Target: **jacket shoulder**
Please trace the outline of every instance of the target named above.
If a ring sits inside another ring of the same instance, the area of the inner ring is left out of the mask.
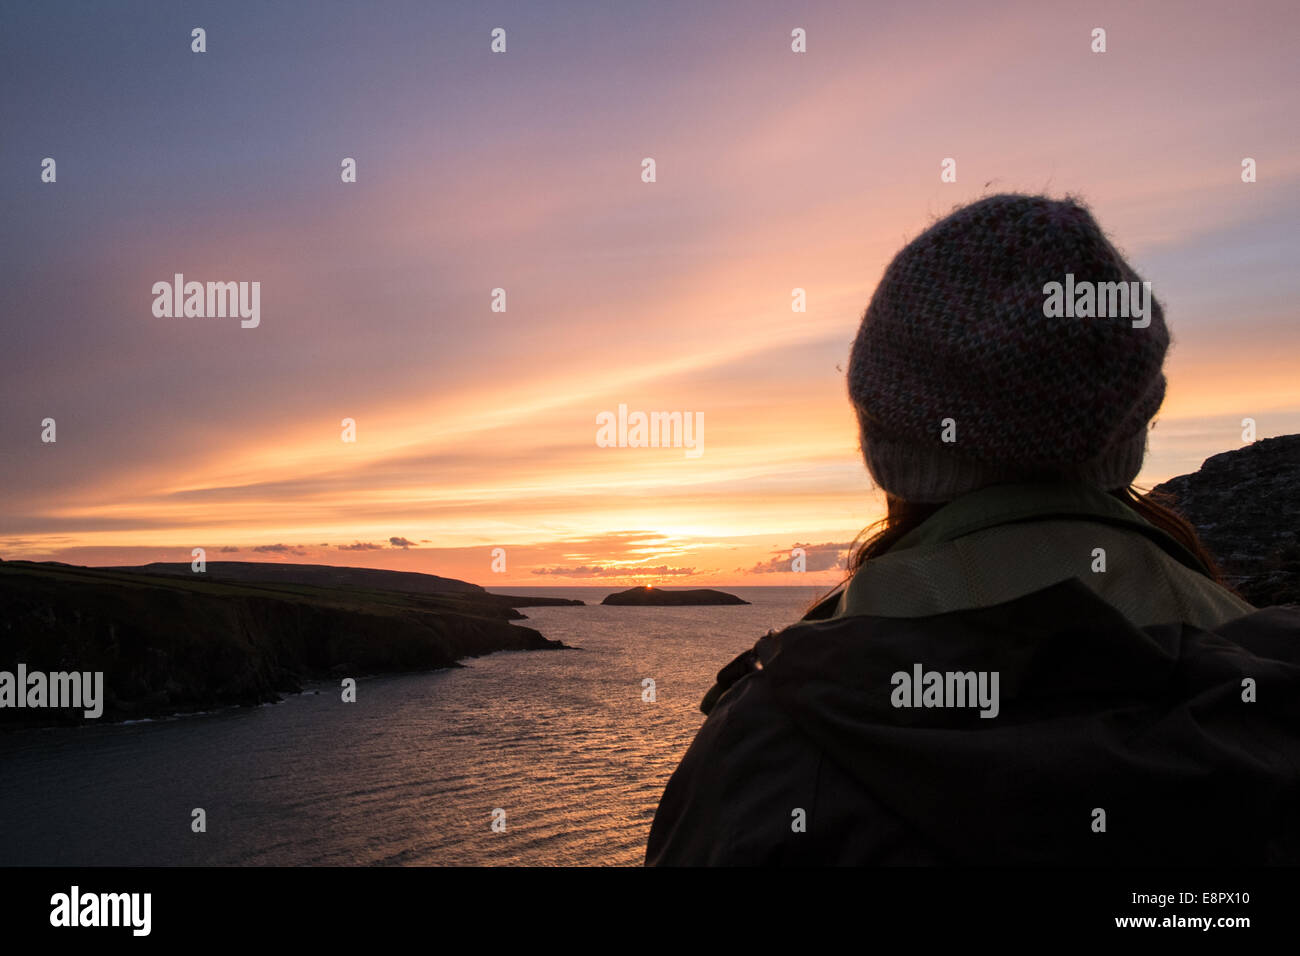
[[[883,848],[897,848],[900,858],[880,862],[936,862],[909,838],[901,821],[873,798],[870,792],[831,760],[817,742],[805,734],[781,706],[774,693],[775,683],[765,671],[786,642],[805,632],[854,630],[861,622],[842,620],[798,624],[768,635],[723,668],[701,707],[708,716],[667,785],[651,828],[646,855],[646,865],[823,865],[875,859]],[[844,813],[848,794],[853,813]]]

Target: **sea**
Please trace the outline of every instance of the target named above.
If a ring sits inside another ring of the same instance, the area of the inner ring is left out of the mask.
[[[522,608],[526,624],[575,650],[503,652],[465,660],[459,669],[359,679],[354,703],[344,703],[338,683],[315,683],[275,704],[135,722],[0,733],[0,865],[227,865],[640,866],[649,829],[664,786],[705,718],[697,707],[719,669],[769,631],[796,621],[824,589],[808,587],[727,588],[750,606],[618,607],[598,604],[611,588],[492,588],[499,593],[578,598],[586,606]]]

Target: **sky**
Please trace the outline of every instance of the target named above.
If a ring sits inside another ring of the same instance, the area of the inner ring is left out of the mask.
[[[1080,197],[1161,300],[1175,342],[1165,366],[1169,385],[1138,484],[1150,486],[1242,444],[1244,417],[1261,437],[1300,432],[1300,274],[1299,9],[1288,3],[511,3],[6,3],[0,18],[0,557],[100,565],[189,560],[278,560],[417,570],[498,586],[618,584],[834,584],[847,545],[883,511],[863,466],[843,372],[864,308],[888,261],[907,241],[956,206],[999,191]],[[180,273],[189,281],[259,281],[260,320],[155,316],[153,286]],[[703,416],[700,450],[599,446],[597,417],[620,407]],[[956,159],[957,182],[940,182],[944,158]],[[1242,183],[1242,158],[1256,160],[1257,182]],[[808,553],[805,573],[790,571],[794,547]],[[1093,28],[1106,29],[1106,52],[1091,51]],[[806,30],[806,53],[791,51],[793,29]],[[341,181],[343,158],[356,160],[356,182]],[[191,50],[193,28],[206,30],[206,52]],[[806,290],[806,312],[792,311],[792,289]],[[493,29],[505,29],[506,52],[491,51]],[[41,181],[44,158],[56,160],[55,182]]]

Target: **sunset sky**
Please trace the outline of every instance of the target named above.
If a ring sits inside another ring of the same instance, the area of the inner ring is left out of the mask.
[[[1300,133],[1294,3],[1092,3],[1048,11],[1042,3],[384,3],[222,3],[8,4],[0,15],[0,323],[0,557],[108,565],[164,560],[280,560],[419,570],[500,585],[833,583],[838,554],[882,509],[863,468],[842,372],[863,310],[890,256],[951,207],[996,191],[1081,197],[1162,301],[1175,342],[1166,369],[1170,385],[1139,483],[1151,485],[1242,444],[1242,418],[1256,419],[1258,437],[1300,432]],[[152,285],[178,273],[197,281],[260,281],[261,320],[154,317]],[[633,410],[703,413],[703,450],[597,447],[596,416],[622,404]],[[808,575],[787,571],[793,546],[809,548]],[[207,29],[207,53],[191,53],[191,28]],[[357,183],[340,182],[342,158],[357,159]],[[939,182],[944,157],[957,159],[957,183]],[[489,51],[492,28],[506,29],[507,53]],[[1241,182],[1242,158],[1257,160],[1258,183]],[[791,312],[792,288],[807,289],[807,313]],[[1096,26],[1107,29],[1107,53],[1089,51]],[[807,30],[807,53],[790,51],[793,28]],[[57,160],[57,182],[40,182],[43,158]],[[641,182],[642,158],[655,159],[657,182]],[[495,547],[506,548],[506,573],[490,572]],[[44,418],[57,420],[57,442],[41,442]],[[342,419],[356,420],[356,443],[341,441]],[[496,287],[506,289],[507,311],[490,309]]]

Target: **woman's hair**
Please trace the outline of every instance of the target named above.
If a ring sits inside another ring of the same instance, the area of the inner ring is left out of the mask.
[[[1142,493],[1131,486],[1110,493],[1134,510],[1144,519],[1174,539],[1201,562],[1212,579],[1220,585],[1235,592],[1225,579],[1217,561],[1203,544],[1192,524],[1174,509],[1167,499],[1163,503],[1160,496],[1154,496],[1150,493]]]
[[[942,503],[914,503],[886,493],[886,514],[882,519],[864,530],[865,540],[851,550],[846,579],[837,588],[842,586],[870,559],[886,552],[900,539],[909,533],[942,507]],[[1141,493],[1131,485],[1110,493],[1131,508],[1148,522],[1167,534],[1200,560],[1214,581],[1231,590],[1216,562],[1202,543],[1190,522],[1150,493]]]

